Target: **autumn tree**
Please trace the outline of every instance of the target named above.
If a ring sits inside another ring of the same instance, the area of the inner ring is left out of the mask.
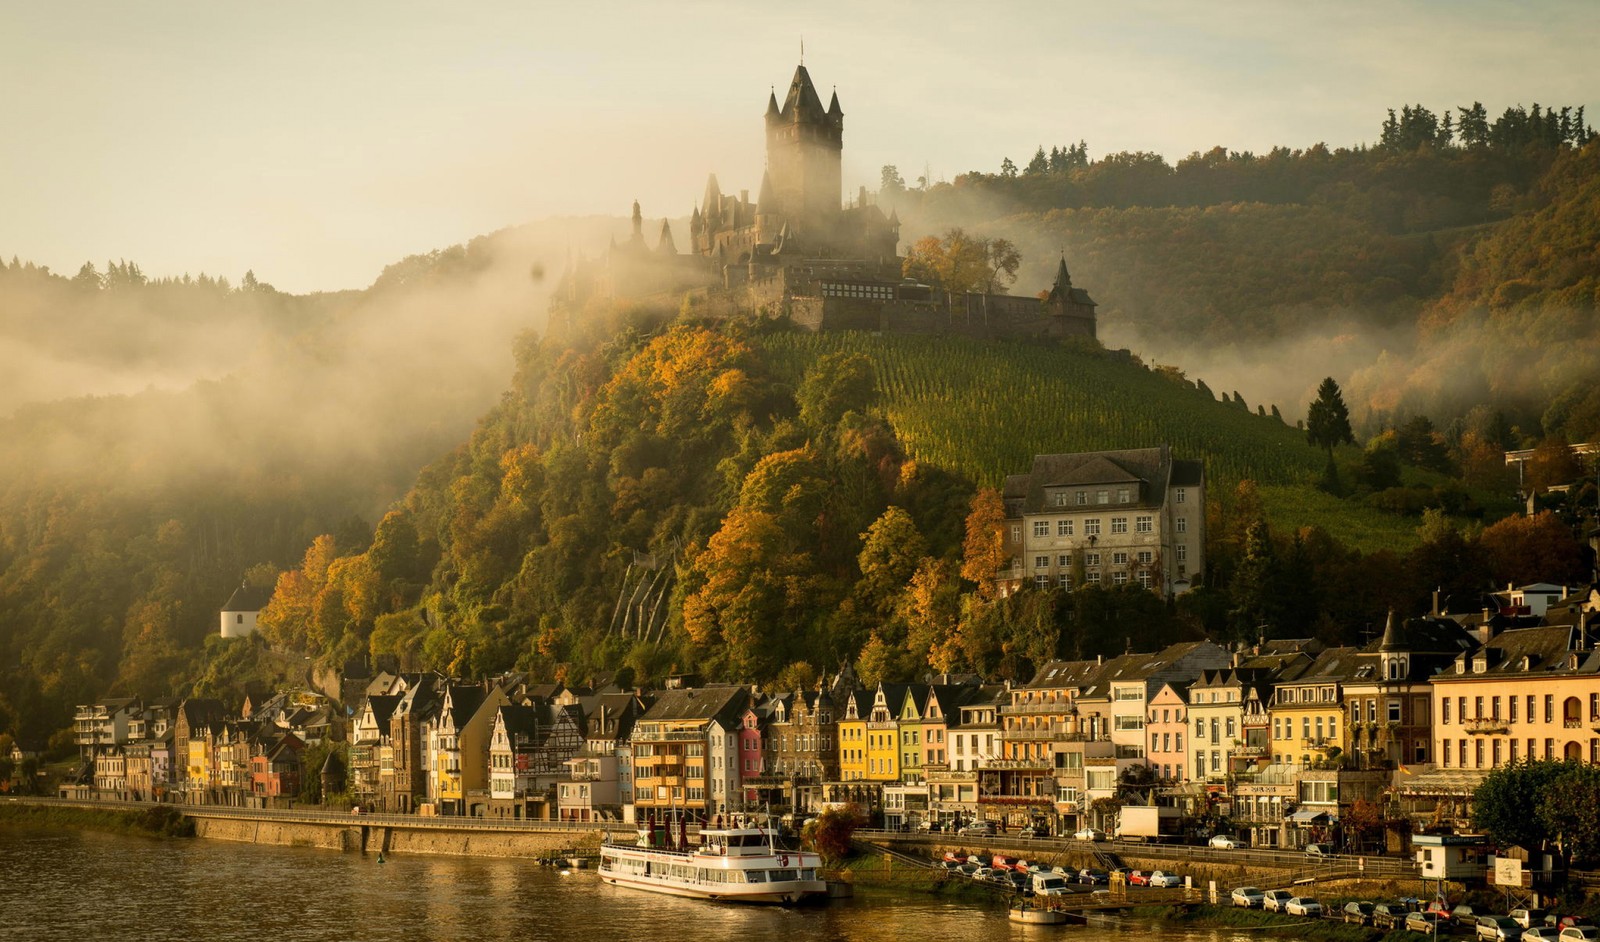
[[[976,585],[980,595],[986,598],[991,597],[998,591],[997,579],[1000,572],[1008,563],[1004,542],[1005,508],[1003,499],[999,491],[993,488],[982,488],[972,498],[966,521],[966,529],[961,576]]]
[[[854,804],[826,808],[806,825],[801,838],[828,866],[837,867],[850,853],[853,835],[857,829],[866,823],[865,817]]]
[[[861,576],[856,585],[856,595],[872,610],[881,615],[890,613],[906,589],[926,550],[925,541],[908,513],[898,506],[890,506],[861,536],[863,543],[858,559]]]
[[[950,671],[962,660],[957,628],[960,611],[959,585],[954,563],[925,556],[919,563],[902,600],[899,614],[906,626],[906,648],[915,662],[933,667],[940,672]]]
[[[953,293],[1004,293],[1015,280],[1022,257],[1013,242],[1003,238],[985,238],[972,236],[959,227],[947,230],[943,237],[929,236],[917,241],[908,252],[903,264],[904,274]]]
[[[1483,529],[1479,540],[1496,581],[1507,581],[1522,584],[1538,581],[1569,583],[1585,580],[1588,571],[1584,548],[1567,525],[1556,514],[1546,511],[1531,516],[1511,515]]]
[[[1565,436],[1558,432],[1547,437],[1538,444],[1527,464],[1525,484],[1534,493],[1544,492],[1553,487],[1569,484],[1585,476],[1582,464],[1572,450]]]

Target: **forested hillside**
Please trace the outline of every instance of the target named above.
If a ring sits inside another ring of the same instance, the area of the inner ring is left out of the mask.
[[[236,693],[244,681],[375,654],[467,675],[512,668],[576,680],[614,669],[643,682],[689,668],[714,678],[788,685],[852,659],[865,677],[908,677],[933,667],[1020,678],[1049,656],[1108,653],[1201,635],[1238,639],[1260,630],[1356,642],[1392,608],[1417,612],[1435,589],[1468,600],[1491,582],[1587,578],[1574,506],[1594,507],[1594,486],[1539,500],[1556,512],[1497,520],[1514,507],[1502,449],[1541,446],[1526,483],[1540,491],[1577,475],[1561,444],[1599,437],[1600,148],[1578,110],[1511,111],[1493,121],[1471,107],[1448,126],[1427,109],[1407,108],[1382,125],[1376,146],[1195,154],[1183,160],[1056,148],[1023,167],[909,188],[889,171],[880,198],[899,208],[908,240],[958,224],[1016,241],[1024,253],[1018,293],[1043,287],[1060,249],[1100,306],[1103,348],[866,335],[805,335],[775,323],[684,323],[675,298],[656,307],[594,304],[563,334],[545,336],[541,272],[572,240],[599,247],[612,220],[529,228],[401,261],[365,290],[294,298],[252,277],[149,279],[124,260],[61,277],[15,259],[0,268],[0,664],[0,727],[35,745],[66,725],[73,703],[108,694]],[[1212,484],[1206,586],[1171,605],[1135,588],[988,595],[995,484],[1039,453],[1160,444],[1205,461]],[[1322,452],[1295,424],[1328,374],[1343,384],[1360,443]],[[278,586],[259,640],[225,644],[213,637],[217,607],[245,576]]]

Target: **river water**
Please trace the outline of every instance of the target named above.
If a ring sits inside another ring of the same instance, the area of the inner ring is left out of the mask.
[[[591,871],[566,876],[528,861],[404,856],[380,865],[371,857],[310,849],[270,847],[198,840],[161,840],[86,832],[0,828],[0,940],[94,942],[98,940],[228,942],[275,942],[472,940],[577,940],[591,942],[998,942],[1047,938],[1076,942],[1130,935],[1193,942],[1245,942],[1253,936],[1229,930],[1159,929],[1099,916],[1087,927],[1020,926],[1010,923],[1000,907],[907,894],[870,893],[823,907],[796,910],[711,904],[604,886]]]

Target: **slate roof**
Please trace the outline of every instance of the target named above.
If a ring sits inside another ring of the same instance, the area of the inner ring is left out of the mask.
[[[662,691],[655,703],[640,717],[639,722],[709,722],[714,719],[722,720],[725,725],[734,720],[743,710],[748,697],[748,688],[743,686],[719,685]]]
[[[258,587],[247,585],[242,585],[232,593],[222,608],[222,612],[231,613],[258,612],[263,609],[272,597],[274,589],[270,587]]]
[[[1156,447],[1095,452],[1036,455],[1030,472],[1006,477],[1004,496],[1009,515],[1052,512],[1162,507],[1176,466],[1183,463],[1185,477],[1194,476],[1192,483],[1198,484],[1202,475],[1198,462],[1174,462],[1166,445]],[[1141,483],[1134,501],[1128,503],[1055,506],[1046,501],[1046,488],[1132,484]]]

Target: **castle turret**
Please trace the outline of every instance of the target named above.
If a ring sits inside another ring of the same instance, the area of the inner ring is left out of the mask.
[[[824,109],[806,68],[802,65],[797,68],[785,101],[776,113],[769,107],[767,115],[767,161],[775,195],[786,219],[811,232],[829,230],[840,211],[842,199],[841,164],[843,114],[835,94],[828,110]]]
[[[678,252],[671,232],[669,220],[663,219],[660,235],[656,249],[658,253],[677,256]]]
[[[776,235],[776,228],[781,222],[781,211],[773,187],[770,172],[764,172],[755,211],[756,235],[756,243],[771,243]]]
[[[631,240],[635,243],[643,245],[642,224],[642,217],[640,205],[636,199],[632,205],[632,214],[631,221],[632,227]]]

